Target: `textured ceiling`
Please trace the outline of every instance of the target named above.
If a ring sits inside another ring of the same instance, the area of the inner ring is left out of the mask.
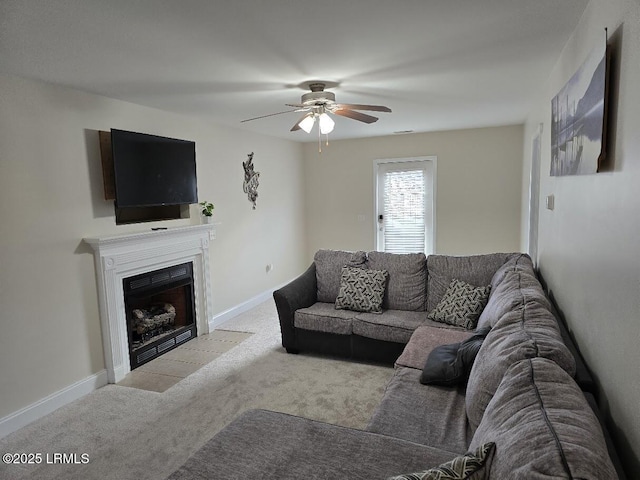
[[[379,113],[379,122],[369,125],[338,117],[332,139],[385,135],[409,130],[418,132],[521,123],[528,109],[531,96],[542,86],[589,0],[353,0],[0,0],[0,73],[32,78],[170,111],[207,116],[222,124],[297,141],[313,141],[313,134],[288,131],[301,114],[291,113],[240,124],[240,120],[286,110],[285,103],[297,103],[304,92],[298,85],[309,80],[327,80],[338,84],[332,90],[340,103],[386,104],[394,113]]]

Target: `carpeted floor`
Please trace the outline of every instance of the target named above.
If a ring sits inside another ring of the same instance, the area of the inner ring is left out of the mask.
[[[392,368],[308,355],[288,355],[281,346],[278,321],[273,301],[268,301],[252,310],[225,323],[221,328],[255,333],[251,337],[161,393],[142,390],[119,385],[108,385],[58,410],[36,422],[0,440],[0,453],[42,453],[42,463],[33,465],[0,465],[0,476],[3,480],[24,479],[136,479],[164,479],[212,436],[240,413],[250,408],[263,408],[356,428],[364,428],[382,396],[385,386],[392,373]],[[54,454],[76,454],[77,464],[56,464]]]

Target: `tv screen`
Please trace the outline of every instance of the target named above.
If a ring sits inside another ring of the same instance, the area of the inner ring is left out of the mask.
[[[197,191],[195,142],[114,129],[111,129],[111,140],[115,179],[116,201],[117,207],[146,207],[197,203]]]

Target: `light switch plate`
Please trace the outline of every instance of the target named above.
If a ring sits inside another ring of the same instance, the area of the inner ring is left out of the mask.
[[[549,210],[554,210],[554,195],[552,194],[547,196],[546,197],[546,208]]]

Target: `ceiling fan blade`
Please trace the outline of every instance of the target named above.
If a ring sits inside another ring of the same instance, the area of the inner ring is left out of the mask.
[[[286,103],[288,104],[284,104],[287,106],[301,108],[308,108],[308,107],[302,104],[294,104]]]
[[[374,111],[387,112],[391,113],[391,109],[385,106],[374,105],[352,104],[339,104],[335,106],[339,109],[360,110]]]
[[[265,118],[282,114],[294,112],[299,111],[298,109],[294,110],[290,110],[269,114],[260,116],[247,119],[241,121],[240,123],[242,123],[254,120]]]
[[[337,115],[343,116],[369,124],[376,122],[379,119],[376,117],[352,110],[346,109],[339,109],[333,112],[333,113]]]
[[[309,112],[308,112],[300,118],[299,119],[290,130],[291,132],[296,131],[301,129],[300,124],[302,121],[310,115],[313,113]]]

